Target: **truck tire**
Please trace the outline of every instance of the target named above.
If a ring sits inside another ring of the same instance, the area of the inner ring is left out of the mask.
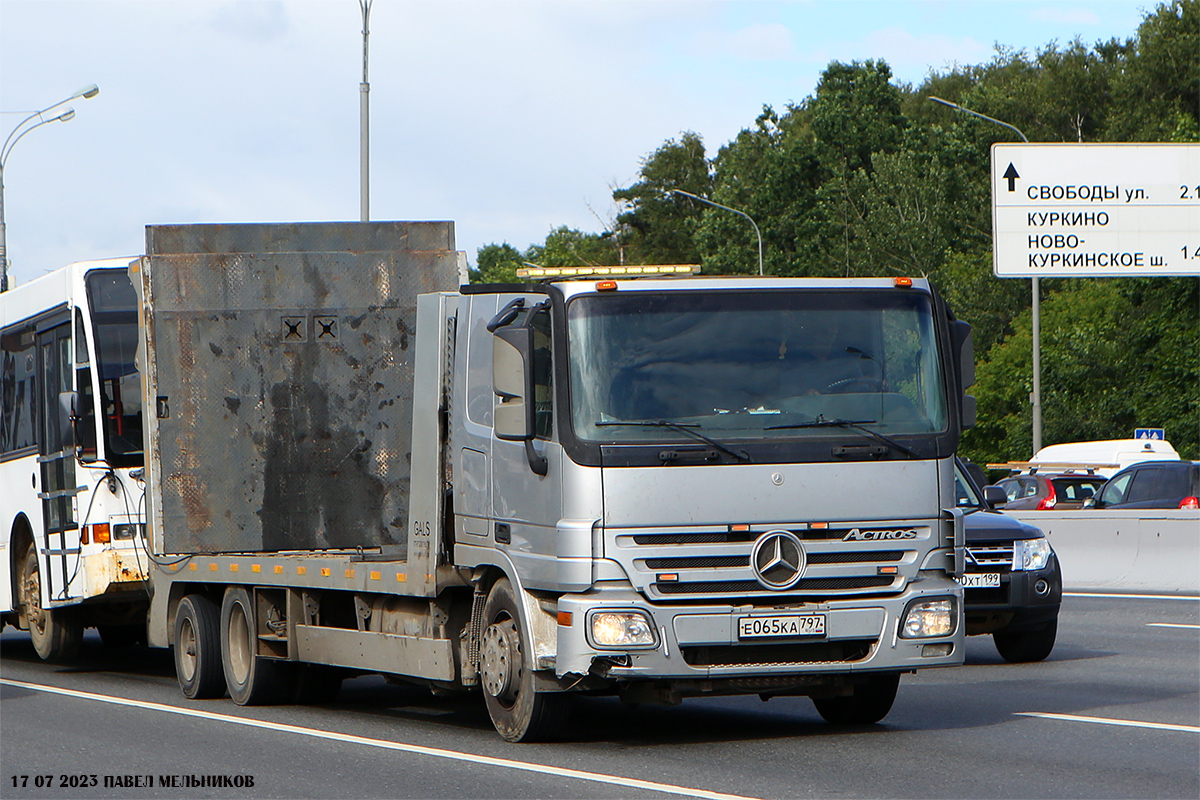
[[[898,672],[870,676],[866,682],[853,686],[853,695],[846,697],[812,698],[818,712],[828,723],[835,725],[861,725],[874,724],[882,720],[889,712],[894,702],[898,687],[900,676]]]
[[[993,634],[993,641],[1001,657],[1011,663],[1025,663],[1041,661],[1047,658],[1053,649],[1056,640],[1057,618],[1039,627],[1012,632],[999,631]]]
[[[524,639],[520,622],[519,606],[510,582],[502,577],[492,587],[484,607],[485,628],[482,636],[480,675],[486,706],[495,728],[504,739],[511,742],[545,741],[554,739],[565,725],[569,699],[565,693],[548,693],[536,691],[533,674],[528,661],[530,646]]]
[[[221,659],[220,616],[216,604],[203,595],[193,594],[183,598],[176,612],[173,640],[173,652],[177,679],[182,692],[188,699],[212,699],[222,697],[226,689]]]
[[[84,628],[76,610],[72,608],[42,609],[40,581],[40,567],[35,545],[31,544],[26,552],[22,567],[21,592],[31,638],[34,648],[40,658],[46,662],[60,664],[70,663],[77,660],[82,646]]]
[[[283,702],[291,698],[294,688],[295,671],[286,669],[294,665],[266,658],[257,654],[258,635],[255,608],[250,591],[240,585],[226,588],[221,608],[220,621],[221,656],[226,687],[231,698],[239,705],[265,705]]]

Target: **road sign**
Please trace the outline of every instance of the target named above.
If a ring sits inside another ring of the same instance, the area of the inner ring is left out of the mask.
[[[1200,144],[1003,144],[992,145],[992,177],[994,270],[997,277],[1200,276]]]
[[[1165,431],[1161,428],[1136,428],[1134,434],[1134,438],[1142,440],[1152,440],[1165,441]]]

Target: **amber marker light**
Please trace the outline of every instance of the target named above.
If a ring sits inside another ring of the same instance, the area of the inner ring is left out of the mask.
[[[615,291],[618,285],[616,280],[603,280],[596,283],[596,291]]]
[[[573,613],[568,611],[557,611],[557,625],[565,627],[571,627],[573,623]]]
[[[110,527],[108,523],[100,523],[92,526],[92,541],[98,544],[109,543],[111,539]]]
[[[906,277],[897,277],[893,279],[894,286],[898,288],[911,288],[913,284],[912,278]]]

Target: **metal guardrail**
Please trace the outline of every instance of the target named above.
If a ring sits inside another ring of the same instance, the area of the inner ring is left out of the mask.
[[[1041,529],[1049,537],[1062,565],[1064,587],[1069,590],[1099,590],[1121,592],[1148,592],[1200,595],[1200,510],[1093,510],[1085,509],[1062,511],[1010,511],[1009,515]]]

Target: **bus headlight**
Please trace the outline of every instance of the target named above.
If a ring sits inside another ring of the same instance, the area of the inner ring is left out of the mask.
[[[644,612],[635,610],[607,611],[594,611],[590,618],[590,632],[593,645],[598,648],[652,648],[658,646],[654,627]]]
[[[1052,548],[1048,540],[1044,538],[1019,540],[1014,543],[1013,571],[1034,571],[1044,569],[1047,565],[1052,552]]]
[[[901,638],[924,638],[941,637],[951,635],[955,629],[955,604],[952,597],[934,600],[921,600],[912,602],[905,611],[900,631]]]

